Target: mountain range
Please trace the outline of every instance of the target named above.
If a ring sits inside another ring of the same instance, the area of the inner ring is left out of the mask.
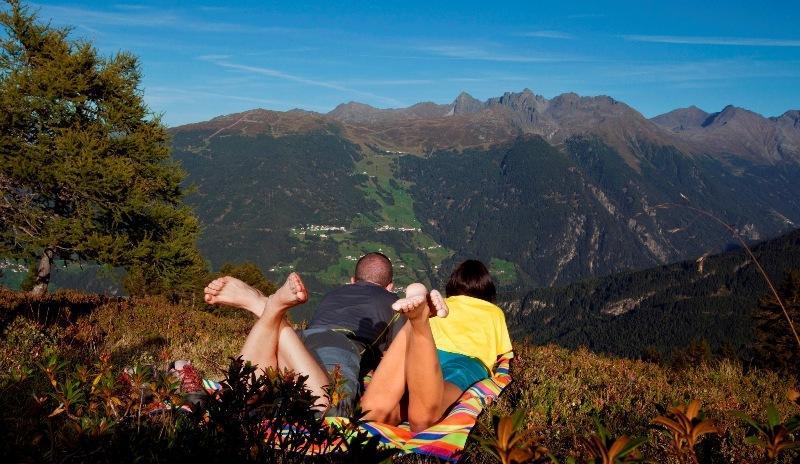
[[[749,240],[761,240],[787,232],[800,223],[800,125],[797,110],[768,118],[731,105],[712,115],[692,106],[649,119],[624,103],[606,96],[584,97],[570,93],[547,99],[526,90],[480,101],[463,92],[450,104],[420,103],[407,108],[379,109],[355,102],[343,104],[326,114],[297,110],[282,112],[257,109],[171,129],[174,155],[183,165],[197,191],[190,199],[205,226],[201,246],[215,267],[226,261],[255,260],[276,279],[290,269],[302,270],[320,291],[347,280],[355,257],[366,250],[383,249],[395,262],[401,286],[415,279],[439,285],[457,260],[475,256],[489,263],[505,291],[566,284],[583,278],[663,264],[722,250],[732,242],[728,231],[686,206],[712,212]]]
[[[728,106],[718,113],[709,114],[695,107],[677,109],[649,120],[629,106],[610,97],[581,97],[573,93],[566,93],[548,100],[526,89],[519,93],[508,93],[482,102],[463,92],[449,105],[422,103],[407,108],[383,110],[352,102],[340,105],[326,115],[347,125],[351,134],[411,152],[419,152],[425,149],[482,146],[504,140],[510,135],[533,134],[539,135],[552,144],[557,144],[572,136],[591,134],[597,135],[623,154],[635,157],[637,143],[641,141],[659,145],[672,145],[690,154],[708,154],[722,157],[737,156],[760,162],[800,161],[800,111],[791,110],[778,117],[767,118],[745,109]],[[473,133],[455,139],[445,132],[437,132],[427,136],[418,147],[401,134],[410,132],[426,134],[422,127],[429,124],[439,127],[471,128]]]

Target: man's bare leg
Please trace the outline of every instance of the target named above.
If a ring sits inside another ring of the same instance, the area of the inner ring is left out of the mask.
[[[383,356],[373,375],[372,379],[361,400],[361,409],[367,412],[364,419],[395,425],[402,421],[400,402],[406,390],[405,359],[407,353],[410,327],[407,322],[396,336]],[[406,288],[406,297],[423,296],[429,293],[423,284],[413,283]]]
[[[230,276],[225,276],[214,280],[207,285],[204,290],[204,298],[207,303],[229,306],[245,309],[260,317],[263,312],[269,298],[258,290],[245,283],[240,280]]]
[[[319,400],[319,406],[326,408],[329,401],[325,396],[325,387],[329,382],[327,374],[308,351],[302,341],[286,320],[285,316],[287,309],[307,301],[308,293],[298,275],[292,272],[282,287],[268,297],[240,280],[229,276],[214,280],[205,288],[205,301],[211,304],[222,304],[248,310],[259,317],[250,332],[241,351],[242,358],[264,369],[271,368],[289,369],[298,374],[307,375],[306,385]]]
[[[439,420],[449,406],[463,393],[458,387],[444,381],[438,359],[429,321],[429,315],[432,310],[440,314],[447,314],[446,305],[440,293],[435,290],[426,295],[414,294],[396,302],[392,307],[408,317],[409,335],[407,344],[405,370],[408,393],[408,420],[412,430],[416,432],[426,429]]]
[[[306,386],[315,396],[319,397],[317,404],[322,409],[327,409],[330,400],[326,396],[326,388],[330,383],[330,379],[327,373],[314,356],[310,353],[297,333],[284,317],[280,326],[278,345],[278,367],[284,369],[288,369],[302,375],[307,375]]]
[[[307,301],[307,292],[300,278],[295,272],[288,276],[286,281],[265,303],[263,312],[252,328],[241,351],[242,357],[263,369],[278,368],[278,344],[280,328],[286,313],[290,308]],[[249,305],[264,299],[255,296],[246,294],[253,288],[237,279],[230,278],[225,284],[217,297],[224,304],[241,307],[249,310]]]

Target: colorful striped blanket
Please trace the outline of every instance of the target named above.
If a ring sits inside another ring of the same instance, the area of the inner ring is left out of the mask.
[[[433,456],[447,461],[457,461],[462,453],[469,435],[483,409],[497,399],[501,392],[511,381],[509,367],[513,352],[498,358],[492,377],[476,383],[465,391],[444,419],[426,430],[415,434],[411,432],[407,424],[396,426],[374,422],[366,422],[360,427],[370,434],[379,436],[382,444],[402,450],[404,454],[413,453]],[[327,418],[330,423],[346,424],[347,418]]]
[[[460,458],[470,433],[483,409],[496,400],[504,389],[512,380],[508,370],[514,353],[509,353],[500,357],[496,363],[492,377],[476,383],[465,391],[444,419],[426,430],[413,434],[406,423],[396,426],[375,422],[365,422],[359,427],[372,436],[379,436],[383,445],[401,450],[403,455],[411,453],[433,456],[443,460],[455,462]],[[343,427],[348,424],[348,417],[329,417],[325,419],[329,425]],[[211,391],[221,386],[215,382],[204,380],[204,386]],[[309,450],[311,455],[325,453],[325,447],[315,446]],[[329,448],[335,448],[339,443],[328,443]]]

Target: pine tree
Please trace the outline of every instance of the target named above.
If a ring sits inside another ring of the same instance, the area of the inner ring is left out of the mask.
[[[754,336],[754,352],[757,362],[762,366],[793,374],[800,377],[800,350],[783,312],[772,294],[762,298],[759,305],[753,314]],[[796,326],[800,320],[800,270],[794,270],[787,273],[778,292],[789,314]]]
[[[171,158],[166,127],[144,105],[137,57],[125,52],[102,58],[90,42],[72,39],[68,28],[56,28],[43,22],[18,0],[7,0],[7,7],[0,12],[0,71],[0,256],[37,262],[34,293],[46,292],[54,260],[92,262],[128,268],[127,289],[133,293],[182,293],[204,272],[205,266],[196,246],[200,225],[191,210],[183,203],[182,181],[186,175]]]

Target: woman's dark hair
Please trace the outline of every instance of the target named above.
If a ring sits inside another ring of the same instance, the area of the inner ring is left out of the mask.
[[[489,271],[483,263],[477,260],[466,260],[459,265],[451,274],[446,286],[446,296],[451,296],[464,295],[473,297],[494,303],[496,296],[496,289]]]

